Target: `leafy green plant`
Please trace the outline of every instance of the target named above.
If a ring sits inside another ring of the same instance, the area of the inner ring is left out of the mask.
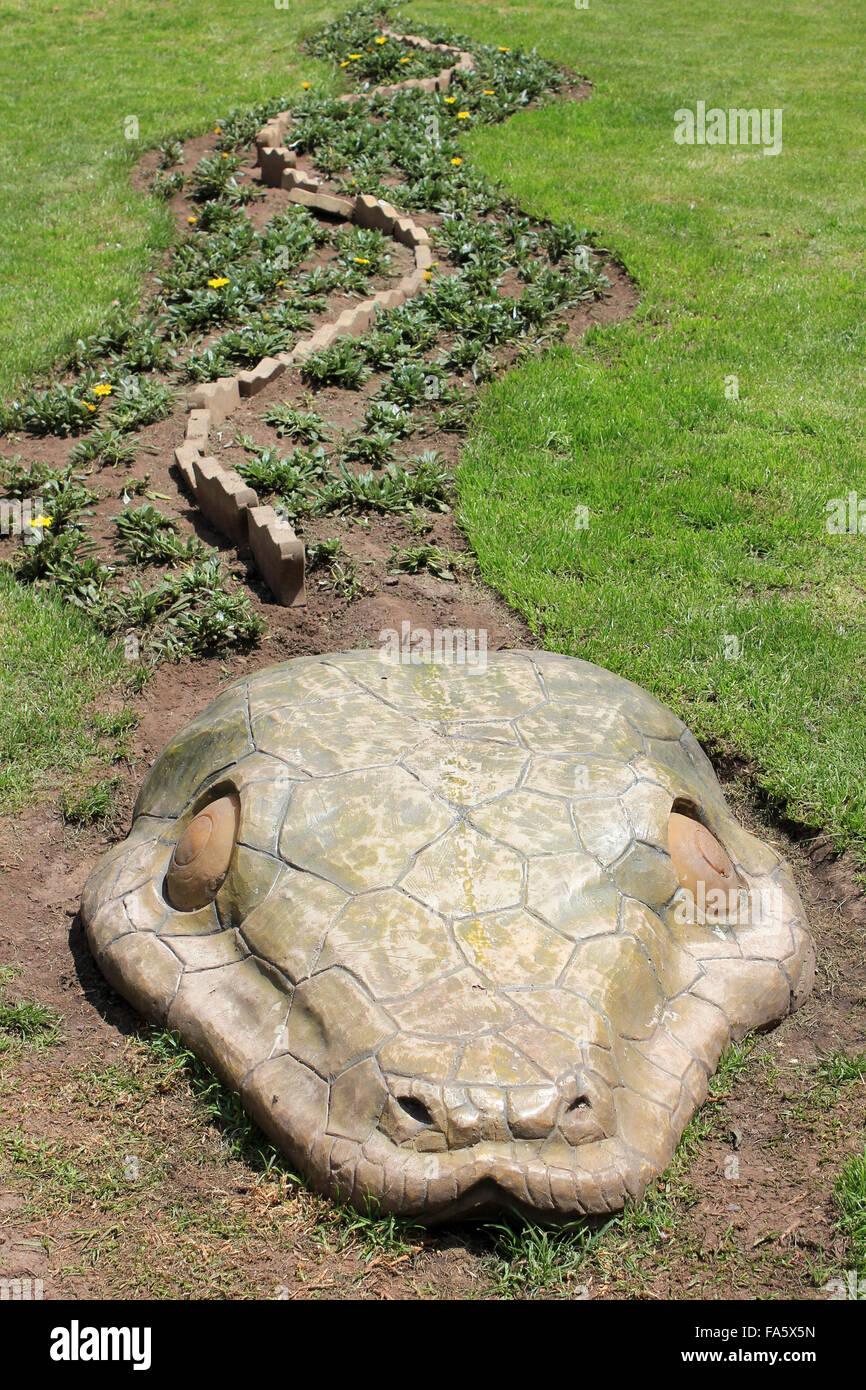
[[[304,377],[320,386],[331,384],[337,385],[345,389],[358,390],[370,375],[370,369],[365,363],[362,350],[355,339],[339,338],[325,348],[308,356],[301,367]]]
[[[154,176],[151,186],[151,192],[154,197],[167,201],[176,194],[184,190],[185,178],[182,170],[176,169],[170,172],[165,170],[158,170]]]
[[[92,430],[90,434],[75,444],[70,451],[69,457],[72,463],[96,463],[107,466],[130,465],[134,462],[136,454],[136,442],[125,439],[122,433],[109,425]]]
[[[160,168],[167,169],[183,162],[184,156],[184,148],[182,142],[174,137],[169,137],[160,142],[158,149],[160,156]]]
[[[341,455],[347,460],[364,464],[368,466],[381,466],[389,459],[398,440],[398,436],[386,429],[377,428],[364,431],[360,431],[345,438],[341,446]]]
[[[239,442],[253,456],[237,464],[237,472],[264,497],[280,494],[284,496],[304,492],[315,486],[325,474],[328,460],[323,448],[318,446],[311,450],[296,448],[290,457],[281,456],[274,446],[259,446],[250,437],[242,436]]]
[[[432,544],[423,544],[404,548],[393,546],[389,569],[393,572],[416,574],[426,570],[436,578],[446,581],[454,581],[457,572],[469,569],[475,563],[472,556]]]
[[[6,407],[0,407],[0,429],[7,431],[21,430],[37,435],[54,435],[67,436],[91,428],[98,409],[97,400],[93,396],[89,383],[81,383],[72,388],[59,384],[44,391],[29,390]]]
[[[150,504],[146,504],[137,509],[128,509],[118,515],[115,520],[121,546],[134,563],[141,565],[158,564],[188,563],[204,556],[207,550],[195,536],[181,540],[176,522],[156,509]]]
[[[307,443],[318,443],[327,437],[329,428],[322,416],[313,410],[303,411],[284,402],[270,407],[262,415],[263,422],[274,428],[278,436],[286,436]]]
[[[126,433],[161,420],[171,413],[177,394],[170,386],[135,375],[129,375],[121,378],[113,398],[111,411],[107,418],[109,425],[118,432]]]

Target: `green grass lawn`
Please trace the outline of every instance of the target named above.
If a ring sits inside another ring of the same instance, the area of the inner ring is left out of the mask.
[[[25,588],[0,571],[0,658],[3,668],[3,697],[0,701],[0,806],[6,812],[20,809],[31,795],[41,790],[58,767],[72,773],[100,752],[100,736],[113,737],[122,732],[126,721],[112,716],[87,715],[83,712],[125,673],[122,647],[110,647],[78,610],[59,599]]]
[[[862,62],[866,14],[846,1],[682,6],[671,0],[591,2],[587,12],[539,5],[423,6],[424,13],[455,19],[477,35],[503,32],[503,43],[529,45],[591,77],[595,90],[590,102],[532,112],[472,137],[473,154],[487,175],[503,179],[533,214],[576,220],[619,254],[641,287],[642,303],[633,321],[593,332],[581,347],[523,367],[494,387],[459,472],[465,513],[484,574],[528,617],[550,647],[600,662],[637,680],[671,703],[701,736],[750,760],[764,788],[797,819],[831,827],[838,844],[866,849],[866,535],[826,533],[826,503],[866,487],[863,459],[863,293]],[[750,148],[676,145],[673,112],[703,99],[708,106],[783,108],[783,150],[776,158]],[[738,377],[739,401],[725,397],[726,377]],[[588,528],[575,527],[579,507],[588,507]]]
[[[629,675],[669,701],[700,735],[745,757],[780,806],[866,851],[865,537],[826,533],[825,504],[866,484],[860,459],[864,200],[859,132],[865,15],[846,0],[677,5],[673,0],[590,0],[586,10],[534,0],[408,6],[407,17],[441,21],[485,41],[532,47],[592,78],[592,100],[539,110],[475,132],[468,143],[474,160],[536,215],[577,221],[618,254],[639,283],[643,299],[635,318],[517,370],[491,390],[460,467],[463,510],[483,570],[554,648],[580,654]],[[300,56],[297,41],[339,9],[299,2],[284,10],[261,6],[108,3],[89,13],[63,0],[46,12],[6,0],[0,118],[5,129],[0,214],[4,274],[0,300],[0,394],[98,322],[112,298],[135,301],[143,271],[169,235],[164,209],[129,191],[128,170],[143,147],[205,127],[229,107],[332,80],[326,67]],[[776,158],[757,149],[676,145],[674,111],[700,101],[719,106],[783,108],[783,150]],[[139,142],[123,139],[129,115],[139,118]],[[730,377],[738,377],[739,400],[724,394]],[[588,528],[574,524],[587,507]]]

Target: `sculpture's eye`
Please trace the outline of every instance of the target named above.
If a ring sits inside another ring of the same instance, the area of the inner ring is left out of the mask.
[[[171,905],[180,911],[193,911],[206,905],[216,896],[228,872],[238,830],[239,810],[237,799],[229,794],[215,800],[202,809],[187,826],[176,843],[165,879],[165,894]]]
[[[668,841],[671,860],[682,887],[708,915],[724,915],[736,903],[741,884],[735,869],[726,851],[712,833],[696,819],[674,810],[670,814],[668,826]]]

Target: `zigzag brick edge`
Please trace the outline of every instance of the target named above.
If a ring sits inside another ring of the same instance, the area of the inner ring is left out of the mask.
[[[319,181],[296,168],[296,155],[283,143],[291,122],[291,111],[279,112],[256,134],[257,163],[263,184],[288,190],[289,200],[316,212],[380,231],[414,251],[415,270],[389,291],[380,291],[297,343],[291,351],[264,358],[254,368],[195,387],[187,398],[189,411],[184,442],[175,449],[175,460],[183,481],[210,523],[237,545],[249,545],[258,569],[278,603],[284,606],[305,605],[305,547],[290,525],[270,506],[261,506],[257,495],[234,470],[227,470],[206,453],[210,432],[240,405],[240,400],[254,395],[275,378],[341,336],[359,337],[368,331],[378,313],[407,302],[419,293],[433,261],[428,231],[387,202],[365,193],[349,199],[321,192]],[[420,49],[458,54],[458,61],[435,76],[374,88],[365,93],[348,93],[339,98],[345,102],[414,88],[430,93],[447,90],[454,72],[474,69],[472,54],[413,35],[400,35],[386,28],[384,35]]]

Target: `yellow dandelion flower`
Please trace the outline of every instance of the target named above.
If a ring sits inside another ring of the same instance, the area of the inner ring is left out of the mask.
[[[97,408],[96,406],[89,402],[84,402],[86,408],[92,412],[95,412]]]
[[[495,95],[495,91],[492,89],[483,89],[483,94],[492,96]]]
[[[468,119],[470,115],[470,111],[461,111],[457,113],[457,119],[459,120]]]
[[[453,166],[458,167],[462,164],[462,157],[453,157],[450,162]]]
[[[357,264],[364,265],[369,265],[371,261],[367,258],[359,257],[354,257],[353,259]]]
[[[428,282],[432,280],[432,271],[428,270],[423,273],[423,279]]]
[[[385,44],[387,40],[385,36],[380,36],[375,39],[375,44],[381,45]]]
[[[198,220],[196,216],[190,215],[187,219],[188,224],[192,225],[196,224]]]
[[[214,128],[214,133],[218,135],[222,134],[222,130],[219,126]]]
[[[341,67],[339,68],[344,68],[348,66],[349,64],[348,60],[345,60],[340,62],[339,66]]]
[[[94,394],[101,397],[111,394],[113,387],[109,384],[100,384],[93,387]]]
[[[506,53],[511,51],[510,47],[499,46],[499,52]]]
[[[408,57],[404,57],[400,59],[400,62],[404,64],[410,62],[410,58]]]
[[[207,283],[210,288],[217,289],[229,284],[229,280],[228,277],[215,277],[208,280]]]
[[[349,60],[357,60],[361,59],[363,55],[360,53],[354,53],[349,55]]]
[[[31,519],[30,524],[32,527],[47,528],[51,526],[52,522],[52,517],[43,514]]]
[[[311,83],[307,81],[301,83],[301,87],[303,90],[307,90],[311,87]]]
[[[450,96],[452,97],[446,97],[443,99],[445,104],[454,104],[456,101],[456,97]]]
[[[227,152],[221,152],[221,157],[225,159],[227,159],[229,156]]]

